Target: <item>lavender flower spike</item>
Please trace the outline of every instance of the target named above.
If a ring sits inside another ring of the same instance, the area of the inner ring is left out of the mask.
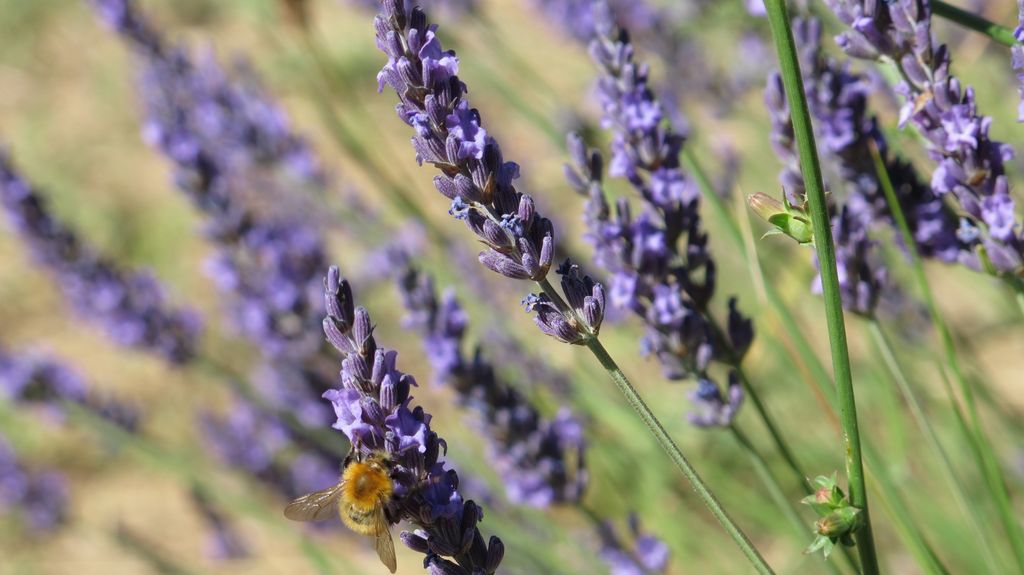
[[[9,350],[0,345],[0,397],[17,404],[39,407],[47,416],[63,424],[65,415],[63,402],[78,404],[128,431],[134,431],[138,425],[139,415],[132,406],[100,395],[90,391],[82,377],[68,366],[36,350],[30,349]]]
[[[932,36],[930,3],[914,0],[895,0],[886,3],[864,0],[828,0],[829,6],[849,28],[837,38],[837,43],[852,57],[866,59],[887,58],[897,65],[903,80],[896,88],[905,101],[900,113],[901,125],[911,122],[928,141],[930,157],[938,164],[930,180],[934,193],[953,195],[963,215],[959,239],[978,255],[965,263],[1018,284],[1024,272],[1024,227],[1016,210],[1005,173],[1005,163],[1013,157],[1013,147],[989,138],[990,118],[979,114],[973,88],[963,86],[950,72],[951,56],[946,45],[934,46]]]
[[[545,420],[527,398],[499,378],[493,366],[485,359],[479,346],[470,358],[463,353],[467,317],[452,290],[446,290],[439,300],[431,277],[419,270],[406,258],[404,267],[397,280],[407,314],[406,322],[422,333],[424,350],[434,370],[435,381],[454,387],[460,403],[479,412],[483,431],[500,474],[504,480],[508,497],[514,503],[546,508],[552,504],[579,502],[588,481],[584,463],[584,445],[581,426],[566,409],[553,420]]]
[[[123,268],[91,249],[67,226],[52,215],[45,199],[18,174],[5,154],[0,150],[0,201],[13,227],[28,245],[37,263],[53,275],[64,295],[82,318],[97,322],[118,344],[157,353],[174,364],[186,363],[193,356],[200,327],[198,316],[190,311],[171,308],[166,301],[162,287],[152,274]]]
[[[66,520],[68,501],[67,479],[62,475],[53,471],[29,471],[16,459],[16,455],[4,437],[0,434],[0,514],[15,514],[31,533],[42,534],[57,528]]]
[[[554,257],[554,230],[550,221],[539,214],[532,198],[517,191],[512,182],[520,176],[518,164],[504,161],[498,142],[485,131],[479,111],[470,107],[466,87],[457,76],[459,60],[453,51],[443,51],[436,33],[436,25],[429,24],[426,15],[418,8],[407,11],[402,0],[384,0],[375,21],[377,45],[389,58],[378,76],[379,86],[390,85],[399,97],[398,116],[416,131],[412,141],[418,161],[433,164],[442,173],[434,178],[435,187],[451,201],[450,214],[465,222],[488,248],[478,256],[484,267],[509,278],[533,280],[544,285]],[[593,315],[586,319],[575,309],[562,309],[545,294],[529,297],[527,309],[537,311],[537,323],[544,332],[569,343],[582,343],[594,337],[600,322],[596,291],[592,290],[590,307]]]
[[[295,189],[322,189],[328,180],[307,144],[291,131],[285,114],[259,87],[248,70],[242,69],[229,77],[212,57],[196,61],[180,47],[168,46],[129,0],[92,0],[100,16],[131,44],[145,68],[140,85],[147,117],[143,137],[173,163],[175,184],[207,217],[207,236],[218,248],[208,268],[220,290],[231,295],[231,314],[234,325],[269,356],[302,359],[316,352],[319,344],[313,335],[320,314],[319,275],[326,265],[323,233],[306,218],[281,210],[282,200]]]
[[[482,509],[471,501],[464,501],[459,492],[459,479],[455,469],[446,469],[440,451],[446,444],[430,427],[431,416],[420,406],[412,406],[411,388],[416,385],[414,378],[397,370],[397,352],[376,346],[373,323],[365,308],[356,308],[351,287],[341,276],[337,267],[331,267],[325,281],[326,317],[323,323],[327,339],[342,355],[341,388],[326,392],[323,396],[332,403],[338,418],[334,426],[345,434],[353,445],[364,451],[383,450],[391,454],[395,465],[392,475],[394,495],[387,509],[389,519],[393,524],[405,519],[418,528],[401,533],[401,540],[410,548],[425,555],[427,572],[457,575],[490,575],[496,572],[505,552],[502,542],[495,536],[487,544],[476,526],[483,516]]]
[[[667,378],[676,380],[694,376],[703,382],[703,396],[710,396],[708,385],[715,386],[706,373],[713,360],[736,366],[754,338],[751,322],[739,313],[735,300],[731,300],[728,326],[721,335],[709,319],[708,307],[715,291],[716,266],[708,249],[708,235],[701,230],[700,193],[681,168],[680,156],[685,137],[673,129],[649,82],[647,67],[635,61],[630,37],[624,29],[616,28],[606,3],[593,3],[596,33],[589,50],[600,71],[598,95],[604,113],[602,124],[612,132],[612,157],[609,174],[626,179],[642,199],[642,212],[635,217],[627,199],[619,198],[613,210],[606,198],[603,186],[604,159],[598,150],[587,150],[580,136],[570,135],[568,145],[571,164],[564,169],[570,186],[587,198],[584,216],[587,228],[587,238],[595,247],[595,261],[611,274],[609,300],[617,307],[631,311],[645,322],[646,329],[641,351],[657,357]]]

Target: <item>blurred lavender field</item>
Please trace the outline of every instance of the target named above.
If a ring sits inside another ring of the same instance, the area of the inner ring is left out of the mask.
[[[426,73],[410,75],[375,18],[379,5],[370,0],[10,0],[0,3],[0,388],[0,573],[385,573],[370,541],[333,519],[313,527],[283,518],[289,499],[336,483],[352,439],[397,454],[394,537],[400,573],[470,573],[568,573],[659,574],[748,572],[750,566],[583,345],[597,336],[752,543],[778,573],[855,573],[843,552],[804,554],[816,529],[802,480],[845,470],[840,428],[821,384],[832,367],[814,250],[775,233],[746,202],[756,192],[800,205],[803,184],[772,37],[760,2],[612,1],[607,15],[588,1],[422,0],[438,38],[423,29],[409,35]],[[969,86],[988,133],[949,111],[934,134],[922,129],[943,103],[930,89],[899,90],[895,66],[847,57],[833,39],[848,28],[823,2],[789,4],[802,63],[839,245],[840,280],[870,495],[872,526],[883,573],[1018,573],[1009,524],[1019,524],[1024,468],[1021,416],[1024,405],[1024,235],[1020,225],[1024,158],[987,141],[1024,146],[1018,115],[1020,52],[936,15],[931,26],[934,45],[947,44],[959,85]],[[949,392],[965,402],[869,159],[876,148],[903,197],[927,277],[992,448],[992,470],[951,409]],[[1017,5],[960,1],[957,6],[1012,29],[1019,23]],[[533,284],[510,277],[560,283],[573,312],[566,312]],[[896,379],[908,381],[936,437],[922,431]],[[986,157],[937,163],[928,151],[944,145]],[[335,264],[368,316],[350,309],[340,277],[323,283]],[[454,93],[472,102],[431,118],[436,103]],[[1010,501],[992,496],[992,472],[1004,478]],[[1003,159],[962,175],[957,169],[998,156]],[[781,435],[797,462],[776,450]]]

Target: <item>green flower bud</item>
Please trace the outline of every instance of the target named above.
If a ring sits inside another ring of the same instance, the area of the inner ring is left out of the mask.
[[[802,245],[807,245],[813,243],[813,231],[810,220],[802,211],[763,193],[759,193],[749,196],[748,201],[751,208],[757,215],[777,228],[765,235],[784,234],[792,238]]]
[[[851,534],[860,526],[861,510],[853,507],[848,506],[836,510],[829,514],[819,519],[815,524],[816,533],[820,535],[835,539]]]

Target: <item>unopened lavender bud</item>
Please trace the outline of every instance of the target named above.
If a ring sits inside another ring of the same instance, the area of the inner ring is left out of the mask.
[[[748,197],[748,202],[752,210],[760,217],[775,227],[776,231],[769,233],[782,233],[792,238],[802,245],[813,244],[813,231],[809,218],[799,213],[795,208],[789,207],[774,198],[763,193],[757,193]]]
[[[834,538],[840,538],[851,534],[860,526],[861,520],[861,510],[853,507],[844,507],[833,512],[815,522],[816,533],[823,536]]]

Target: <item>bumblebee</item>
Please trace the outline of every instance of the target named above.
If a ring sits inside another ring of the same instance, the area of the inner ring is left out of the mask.
[[[346,461],[338,484],[326,489],[308,494],[293,500],[284,510],[285,518],[297,521],[316,521],[328,519],[336,511],[345,525],[357,533],[375,538],[375,549],[382,563],[394,574],[397,568],[395,550],[385,509],[393,494],[393,486],[390,474],[392,463],[390,455],[382,451],[374,451],[361,458],[358,450],[354,450],[355,457],[351,453]]]

